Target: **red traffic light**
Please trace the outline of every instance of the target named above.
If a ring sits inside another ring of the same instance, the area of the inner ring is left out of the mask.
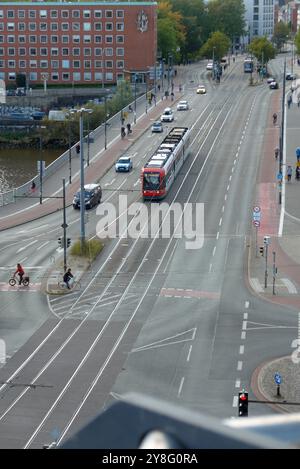
[[[241,394],[240,396],[240,400],[244,401],[247,400],[247,396],[245,394]]]

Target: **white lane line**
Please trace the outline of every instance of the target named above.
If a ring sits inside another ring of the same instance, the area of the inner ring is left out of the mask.
[[[213,250],[213,254],[212,254],[214,257],[216,250],[216,245]]]
[[[235,383],[235,387],[238,388],[240,388],[240,383],[241,383],[240,379],[237,379]]]
[[[250,284],[254,291],[258,292],[259,293],[263,293],[264,291],[264,290],[261,285],[258,278],[250,278]]]
[[[246,337],[246,331],[242,331],[241,336],[241,338],[243,341]]]
[[[248,309],[250,304],[249,301],[245,301],[245,308]]]
[[[244,345],[241,345],[239,350],[239,354],[244,354]]]
[[[246,330],[247,326],[247,322],[245,319],[242,324],[242,330]]]
[[[211,273],[212,267],[212,263],[210,263],[209,269],[209,273]]]
[[[187,362],[189,362],[192,349],[192,345],[190,345],[188,354],[187,358]]]
[[[38,240],[36,240],[32,241],[33,242],[27,244],[27,245],[20,248],[17,252],[17,253],[21,252],[26,249],[30,246],[38,242]]]
[[[223,214],[225,209],[224,205],[223,204],[222,211]]]
[[[234,396],[233,399],[232,407],[237,407],[238,405],[238,396]]]
[[[297,294],[297,288],[295,286],[289,279],[285,278],[281,278],[282,281],[287,288],[289,293],[292,294]]]
[[[248,313],[244,313],[243,318],[245,320],[249,319],[248,318]]]
[[[230,186],[229,184],[227,187],[227,192],[229,190]]]
[[[31,233],[29,232],[34,231],[40,229],[44,229],[44,228],[49,226],[49,224],[44,224],[46,225],[40,225],[37,227],[27,230],[20,230],[19,233]]]
[[[182,376],[181,380],[178,392],[178,397],[181,393],[184,381],[185,378],[183,377]]]
[[[220,233],[218,232],[216,236],[217,241],[219,238]]]
[[[219,222],[219,226],[221,226],[222,222],[222,217],[221,217]]]
[[[229,180],[230,182],[232,179],[232,175],[230,175]]]
[[[24,258],[19,261],[21,264],[25,262],[28,258],[28,256]]]
[[[38,247],[37,246],[37,250],[39,250],[46,246],[48,244],[49,244],[50,241],[48,241],[44,243]]]
[[[227,198],[227,194],[226,193],[224,199],[226,202]]]
[[[243,362],[242,361],[238,361],[237,368],[238,371],[241,371],[243,366]]]
[[[134,187],[138,184],[140,183],[140,179],[138,179],[133,185]]]

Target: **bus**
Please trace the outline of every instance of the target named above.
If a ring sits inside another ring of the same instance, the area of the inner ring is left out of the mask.
[[[190,150],[190,146],[189,142],[190,138],[190,130],[186,127],[173,127],[164,139],[151,157],[142,169],[141,177],[142,181],[142,195],[144,200],[159,200],[164,198],[167,194],[179,171],[189,154]]]
[[[253,60],[250,58],[246,58],[244,61],[244,72],[247,73],[252,73],[253,71]]]

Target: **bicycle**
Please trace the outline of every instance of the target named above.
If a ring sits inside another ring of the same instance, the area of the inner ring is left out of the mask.
[[[81,285],[80,280],[78,280],[74,279],[71,283],[70,281],[69,284],[70,288],[68,289],[66,284],[67,283],[62,280],[59,280],[58,283],[58,287],[62,289],[69,290],[76,290],[81,288]]]
[[[24,276],[21,281],[21,285],[25,286],[29,286],[30,280],[28,276]],[[17,282],[16,278],[14,277],[16,276],[14,276],[10,278],[8,282],[10,286],[15,286]]]

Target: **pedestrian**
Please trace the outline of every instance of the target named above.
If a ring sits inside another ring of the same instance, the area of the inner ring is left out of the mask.
[[[171,95],[171,99],[173,102],[174,98],[174,93],[172,90]]]
[[[288,98],[288,107],[289,109],[292,103],[292,95],[290,94]]]
[[[277,146],[274,151],[275,153],[275,158],[277,161],[279,154],[279,149]]]
[[[300,95],[298,98],[297,106],[300,107]]]
[[[31,192],[34,192],[36,188],[36,185],[34,181],[32,181],[31,188]]]
[[[297,162],[300,162],[300,147],[298,147],[297,146],[296,151]]]
[[[288,182],[290,182],[292,177],[292,167],[289,165],[288,164],[287,171],[287,178]]]
[[[75,148],[76,148],[76,153],[79,154],[80,154],[80,144],[78,143]]]
[[[299,180],[300,178],[300,168],[298,165],[296,168],[295,175],[295,179]]]
[[[161,87],[159,83],[158,85],[157,88],[158,86],[158,90],[160,93],[160,89]]]

